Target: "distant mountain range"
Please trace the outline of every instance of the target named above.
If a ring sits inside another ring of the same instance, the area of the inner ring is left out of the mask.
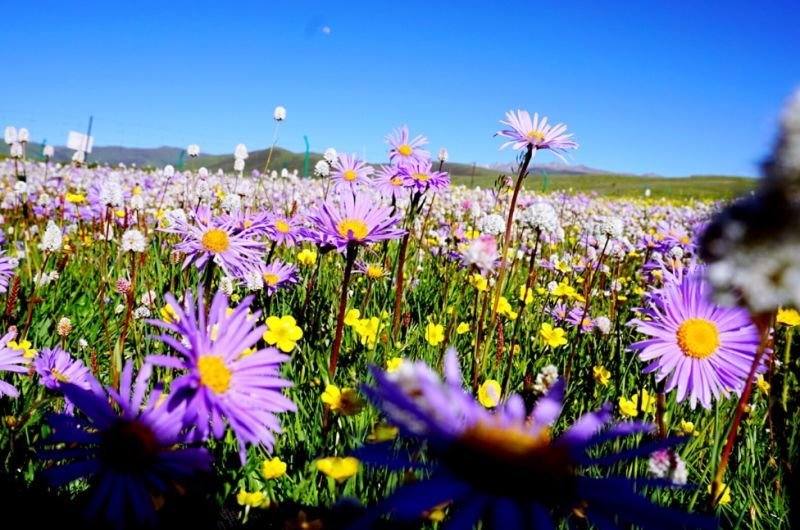
[[[183,149],[175,147],[164,146],[152,148],[140,148],[117,146],[95,146],[89,157],[89,162],[106,163],[111,165],[124,164],[128,166],[135,164],[140,167],[162,167],[168,164],[178,167]],[[498,163],[485,166],[452,162],[446,162],[445,169],[453,175],[468,177],[474,174],[475,177],[496,177],[501,174],[510,174],[516,171],[515,164]],[[545,172],[552,175],[585,175],[610,173],[603,170],[580,165],[571,165],[556,163],[532,164],[529,172],[541,174]],[[296,169],[302,173],[306,156],[302,153],[295,153],[282,148],[275,147],[269,165],[271,169]],[[195,167],[206,166],[211,172],[221,169],[232,172],[234,159],[232,154],[220,155],[203,154],[194,161]],[[269,148],[250,152],[245,166],[250,170],[255,169],[263,170],[269,154]],[[62,146],[56,146],[54,160],[58,162],[69,162],[74,151]],[[27,147],[27,157],[35,159],[40,159],[42,145],[30,142]],[[322,154],[311,152],[309,158],[309,173],[313,172],[314,164],[323,158]],[[0,155],[9,155],[9,148],[3,142],[0,146]],[[190,167],[191,163],[190,158],[184,154],[182,159],[184,167]]]

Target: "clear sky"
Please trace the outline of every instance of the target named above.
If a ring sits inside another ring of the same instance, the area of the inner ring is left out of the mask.
[[[514,160],[512,151],[497,152],[501,140],[492,137],[507,109],[524,108],[566,123],[581,146],[571,159],[576,163],[617,171],[671,175],[710,174],[756,175],[756,165],[770,147],[782,103],[800,81],[800,0],[663,0],[469,1],[321,2],[299,1],[207,2],[197,1],[66,1],[8,2],[2,8],[3,80],[0,84],[0,125],[28,126],[34,139],[64,145],[68,129],[85,130],[88,114],[94,114],[96,144],[138,146],[199,144],[204,152],[225,153],[242,141],[252,150],[268,146],[273,134],[272,108],[285,105],[289,118],[281,124],[278,145],[300,152],[306,133],[314,151],[330,147],[365,154],[372,161],[386,160],[385,134],[402,123],[429,137],[433,151],[447,146],[452,161],[485,163]],[[537,161],[555,160],[543,153]]]

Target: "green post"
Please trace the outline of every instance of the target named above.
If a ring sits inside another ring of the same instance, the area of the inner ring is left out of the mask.
[[[178,166],[178,170],[181,171],[183,170],[184,159],[185,153],[186,155],[186,151],[184,148],[179,155],[177,164]]]
[[[42,142],[40,146],[40,151],[39,156],[41,160],[44,160],[44,151],[46,144],[47,140],[45,137]]]

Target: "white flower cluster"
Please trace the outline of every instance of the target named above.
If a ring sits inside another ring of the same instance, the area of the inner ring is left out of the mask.
[[[121,248],[123,252],[127,252],[142,253],[146,249],[147,241],[145,237],[138,229],[132,228],[124,232],[121,239]]]
[[[61,230],[53,220],[49,221],[41,242],[38,249],[48,252],[57,252],[61,250],[63,243],[63,238]]]
[[[542,201],[530,205],[519,214],[519,221],[523,227],[533,230],[548,233],[552,233],[556,231],[559,224],[557,212],[550,203]]]
[[[558,380],[558,369],[553,365],[549,365],[544,367],[540,373],[535,378],[532,389],[537,395],[545,395],[549,390]]]
[[[505,233],[506,221],[500,214],[488,214],[479,219],[476,224],[477,229],[481,232],[489,235],[498,236]]]

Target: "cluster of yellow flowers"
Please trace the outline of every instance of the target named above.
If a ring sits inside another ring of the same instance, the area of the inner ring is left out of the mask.
[[[370,349],[375,348],[381,331],[387,327],[385,321],[388,317],[388,313],[383,311],[380,317],[361,318],[361,312],[357,309],[350,309],[346,314],[344,321],[345,325],[351,327],[355,332],[359,339],[360,343]]]

